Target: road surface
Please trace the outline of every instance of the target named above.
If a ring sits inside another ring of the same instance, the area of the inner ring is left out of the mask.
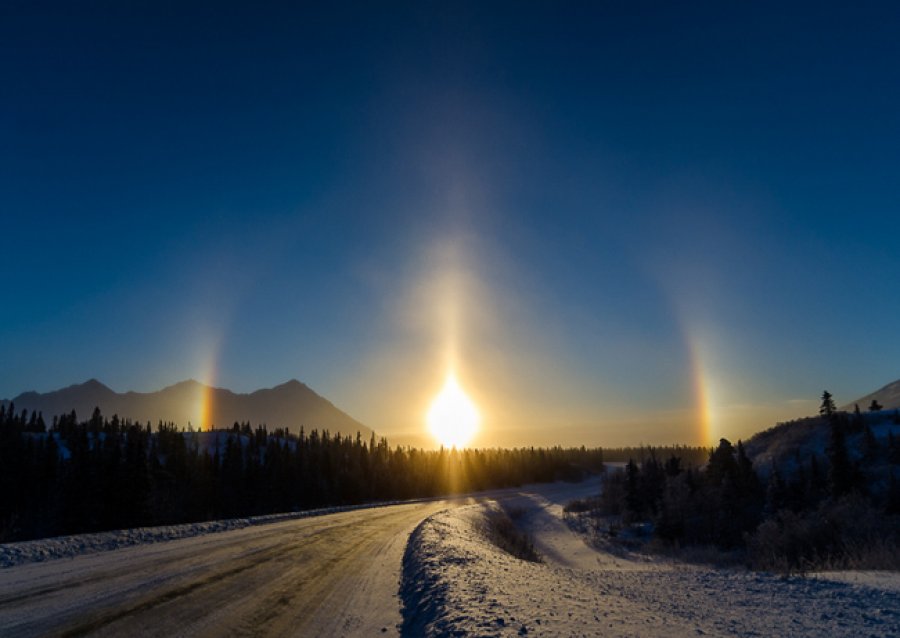
[[[7,638],[26,636],[216,636],[397,636],[401,622],[401,603],[398,595],[403,557],[410,534],[422,520],[437,512],[487,499],[515,499],[534,492],[555,503],[598,492],[599,478],[579,484],[560,483],[488,492],[442,500],[399,504],[277,522],[228,531],[0,569],[0,636]]]
[[[397,594],[403,552],[410,532],[427,516],[451,505],[446,500],[350,511],[99,553],[0,570],[0,635],[7,637],[24,636],[292,636],[395,635],[402,616]]]

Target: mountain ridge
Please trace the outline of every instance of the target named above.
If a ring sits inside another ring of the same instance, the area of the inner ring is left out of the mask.
[[[235,422],[250,422],[253,426],[265,424],[271,428],[282,426],[296,433],[300,428],[326,430],[343,435],[370,435],[372,430],[335,406],[331,401],[317,393],[304,383],[294,378],[271,388],[261,388],[248,393],[236,393],[229,389],[210,386],[194,379],[180,381],[153,392],[116,392],[95,378],[45,393],[26,391],[13,398],[0,401],[4,407],[14,402],[16,410],[41,411],[48,422],[52,416],[75,411],[80,418],[87,418],[97,406],[105,416],[117,415],[141,423],[172,422],[181,427],[228,428]]]
[[[846,411],[853,411],[855,405],[859,405],[860,410],[866,411],[873,400],[876,400],[885,410],[900,409],[900,379],[887,384],[881,388],[839,408]]]

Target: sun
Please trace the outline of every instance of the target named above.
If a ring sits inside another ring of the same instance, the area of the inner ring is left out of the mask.
[[[458,383],[454,374],[450,372],[442,389],[433,401],[427,415],[428,426],[433,436],[445,447],[462,447],[472,438],[478,427],[480,417],[477,407],[464,392]]]

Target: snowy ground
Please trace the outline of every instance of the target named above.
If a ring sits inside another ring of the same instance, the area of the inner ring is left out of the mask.
[[[900,636],[900,602],[898,573],[863,574],[846,572],[807,578],[784,578],[751,572],[705,568],[668,561],[608,554],[590,547],[562,522],[561,503],[535,492],[491,504],[481,503],[436,513],[418,526],[412,536],[404,558],[404,579],[401,593],[404,603],[403,635],[554,636],[697,636]],[[526,509],[520,524],[534,535],[536,548],[544,555],[542,565],[516,559],[494,546],[483,533],[486,510],[491,507]]]

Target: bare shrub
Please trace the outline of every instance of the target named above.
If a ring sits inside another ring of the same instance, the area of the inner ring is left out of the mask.
[[[513,519],[520,519],[524,514],[524,510],[520,508],[511,508],[512,515],[500,509],[491,509],[486,512],[487,534],[490,541],[502,550],[519,559],[534,562],[541,562],[541,557],[535,549],[532,538],[517,527]]]
[[[509,518],[513,521],[518,521],[522,519],[528,511],[524,507],[516,506],[512,507],[504,508],[504,511]]]
[[[580,513],[589,512],[601,508],[601,499],[598,497],[593,497],[591,498],[578,499],[568,502],[563,509],[564,513]]]

